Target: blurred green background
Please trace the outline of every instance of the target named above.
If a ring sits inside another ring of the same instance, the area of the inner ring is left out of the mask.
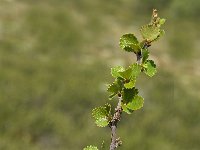
[[[199,30],[200,22],[200,0],[95,0],[0,0],[0,150],[80,150],[87,145],[91,144],[100,146],[104,139],[107,148],[110,142],[110,128],[97,128],[91,116],[91,111],[94,107],[105,104],[108,97],[105,84],[113,81],[110,74],[110,68],[120,64],[126,66],[135,61],[135,55],[123,52],[118,45],[119,38],[123,34],[132,32],[141,37],[139,33],[140,26],[149,22],[151,16],[152,8],[158,8],[159,16],[167,19],[165,26],[166,35],[150,48],[152,58],[156,61],[158,68],[158,74],[150,79],[145,76],[140,77],[137,83],[140,93],[145,99],[144,108],[131,115],[124,114],[118,128],[118,133],[124,143],[118,150],[200,150],[200,144],[200,61],[199,57],[200,53],[200,34]]]

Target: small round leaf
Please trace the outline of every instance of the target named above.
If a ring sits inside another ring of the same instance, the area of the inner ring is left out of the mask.
[[[120,39],[120,43],[119,44],[122,49],[128,52],[132,52],[136,53],[140,52],[140,45],[137,39],[134,35],[135,34],[127,34],[123,35]]]

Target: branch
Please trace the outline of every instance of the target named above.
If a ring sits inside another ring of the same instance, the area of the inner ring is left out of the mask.
[[[117,107],[115,108],[115,112],[111,122],[110,121],[111,135],[111,139],[110,150],[114,150],[123,143],[122,142],[120,139],[121,138],[117,138],[116,129],[117,129],[117,125],[121,118],[122,110],[121,104],[122,100],[122,95],[120,94],[118,94],[118,99],[119,99]]]
[[[164,34],[164,30],[159,27],[165,23],[165,19],[163,17],[162,19],[158,17],[156,8],[155,10],[154,8],[152,18],[150,23],[145,25],[141,27],[140,32],[144,40],[140,42],[135,35],[131,33],[125,34],[120,38],[119,46],[124,50],[128,52],[134,52],[137,58],[136,63],[131,64],[127,69],[121,66],[117,66],[111,69],[111,75],[116,79],[113,83],[108,86],[107,90],[110,94],[108,99],[111,99],[117,95],[118,95],[118,103],[115,109],[113,116],[111,116],[111,105],[107,104],[104,106],[98,107],[93,110],[92,114],[95,119],[95,123],[100,127],[104,127],[108,125],[111,130],[111,137],[110,150],[116,150],[122,143],[116,132],[118,124],[121,118],[122,112],[123,111],[129,114],[136,110],[137,110],[143,107],[144,100],[145,99],[138,95],[139,91],[135,87],[136,78],[138,77],[141,72],[143,72],[150,77],[154,76],[156,72],[156,66],[153,60],[148,59],[149,57],[149,52],[148,47],[150,47],[152,42],[157,40]],[[126,100],[126,102],[122,101],[124,97]],[[123,98],[122,94],[122,92],[124,96]],[[122,108],[123,105],[124,111]]]

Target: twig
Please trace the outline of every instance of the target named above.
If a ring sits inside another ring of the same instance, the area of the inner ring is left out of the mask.
[[[122,103],[122,95],[120,94],[118,94],[118,97],[119,99],[117,107],[115,108],[115,112],[113,117],[110,123],[111,133],[111,139],[110,150],[114,150],[123,143],[122,142],[120,139],[121,138],[117,138],[116,129],[117,129],[117,125],[121,118],[122,110],[121,101]]]

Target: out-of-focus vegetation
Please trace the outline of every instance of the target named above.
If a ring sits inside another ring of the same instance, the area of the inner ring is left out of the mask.
[[[157,8],[161,17],[167,18],[167,22],[165,26],[166,35],[151,48],[152,57],[157,60],[158,68],[158,74],[149,81],[145,77],[141,77],[137,85],[145,98],[144,108],[130,116],[124,114],[118,130],[124,143],[120,150],[130,150],[134,149],[145,150],[200,150],[200,96],[199,92],[200,86],[199,34],[200,16],[199,18],[200,0],[146,0],[142,1],[136,0],[103,0],[99,1],[83,0],[0,0],[0,149],[5,150],[79,150],[88,144],[101,145],[103,139],[108,146],[110,140],[110,130],[96,127],[91,117],[91,108],[103,104],[107,98],[105,84],[111,81],[110,72],[110,67],[129,64],[135,60],[134,55],[132,57],[120,51],[118,44],[119,38],[122,34],[132,32],[137,34],[137,28],[147,22],[153,8]],[[143,83],[149,85],[144,88]]]

